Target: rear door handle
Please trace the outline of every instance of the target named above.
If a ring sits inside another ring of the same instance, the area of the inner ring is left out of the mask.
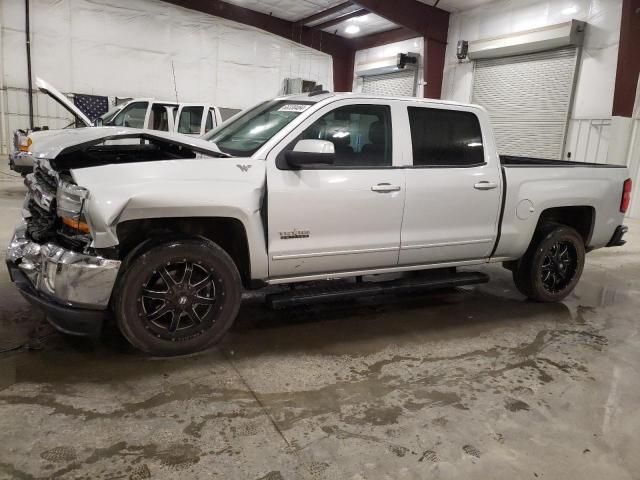
[[[475,189],[480,190],[491,190],[497,188],[498,184],[494,182],[484,181],[483,181],[476,183],[474,186]]]
[[[381,183],[371,187],[371,190],[375,192],[384,193],[399,191],[401,190],[401,187],[396,185],[392,185],[388,183]]]

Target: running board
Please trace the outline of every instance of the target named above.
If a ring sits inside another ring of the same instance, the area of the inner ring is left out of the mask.
[[[366,296],[372,296],[384,294],[409,293],[415,293],[446,288],[485,283],[489,282],[489,276],[479,272],[456,272],[422,278],[412,278],[383,282],[360,282],[318,287],[307,287],[293,289],[285,292],[266,295],[266,301],[269,308],[277,309],[294,306],[316,304],[343,300]]]

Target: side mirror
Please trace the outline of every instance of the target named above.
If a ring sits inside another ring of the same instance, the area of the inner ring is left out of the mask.
[[[95,119],[94,124],[97,127],[103,126],[103,119],[100,117],[99,117]]]
[[[285,152],[285,158],[288,165],[295,168],[298,168],[311,165],[332,165],[335,160],[335,148],[332,142],[324,140],[307,139],[298,141],[293,150]]]

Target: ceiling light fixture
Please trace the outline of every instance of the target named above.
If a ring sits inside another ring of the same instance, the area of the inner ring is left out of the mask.
[[[345,29],[345,33],[351,35],[356,34],[360,32],[360,27],[356,25],[352,24],[353,25],[348,25]]]
[[[570,7],[569,7],[562,10],[561,13],[564,15],[571,15],[577,12],[578,10],[578,9],[575,5]]]

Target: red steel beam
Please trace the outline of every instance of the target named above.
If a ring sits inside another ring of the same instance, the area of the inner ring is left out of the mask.
[[[422,36],[424,40],[424,96],[430,98],[440,98],[443,78],[444,59],[448,33],[449,13],[440,9],[415,0],[395,0],[391,1],[385,0],[353,0],[354,3],[410,31],[415,32],[416,36]]]
[[[350,50],[347,56],[342,57],[334,56],[333,59],[333,67],[334,89],[335,92],[351,92],[353,87],[354,70],[355,62],[355,50]]]
[[[333,26],[337,25],[345,21],[350,19],[360,17],[369,14],[368,10],[362,9],[357,10],[319,24],[313,26],[313,28],[320,30]]]
[[[427,38],[445,43],[447,42],[447,38],[449,17],[449,13],[443,10],[415,0],[353,0],[353,3],[374,13],[400,26],[414,31]]]
[[[424,98],[433,98],[437,99],[441,98],[441,94],[445,61],[446,44],[424,38],[424,78],[425,82],[423,94]]]
[[[628,117],[632,116],[640,72],[640,54],[638,50],[640,43],[640,0],[623,0],[621,25],[618,58],[612,115]]]
[[[351,40],[357,50],[365,49],[396,42],[398,42],[422,36],[420,34],[408,29],[402,27],[390,30],[371,34],[364,36],[354,38]]]

